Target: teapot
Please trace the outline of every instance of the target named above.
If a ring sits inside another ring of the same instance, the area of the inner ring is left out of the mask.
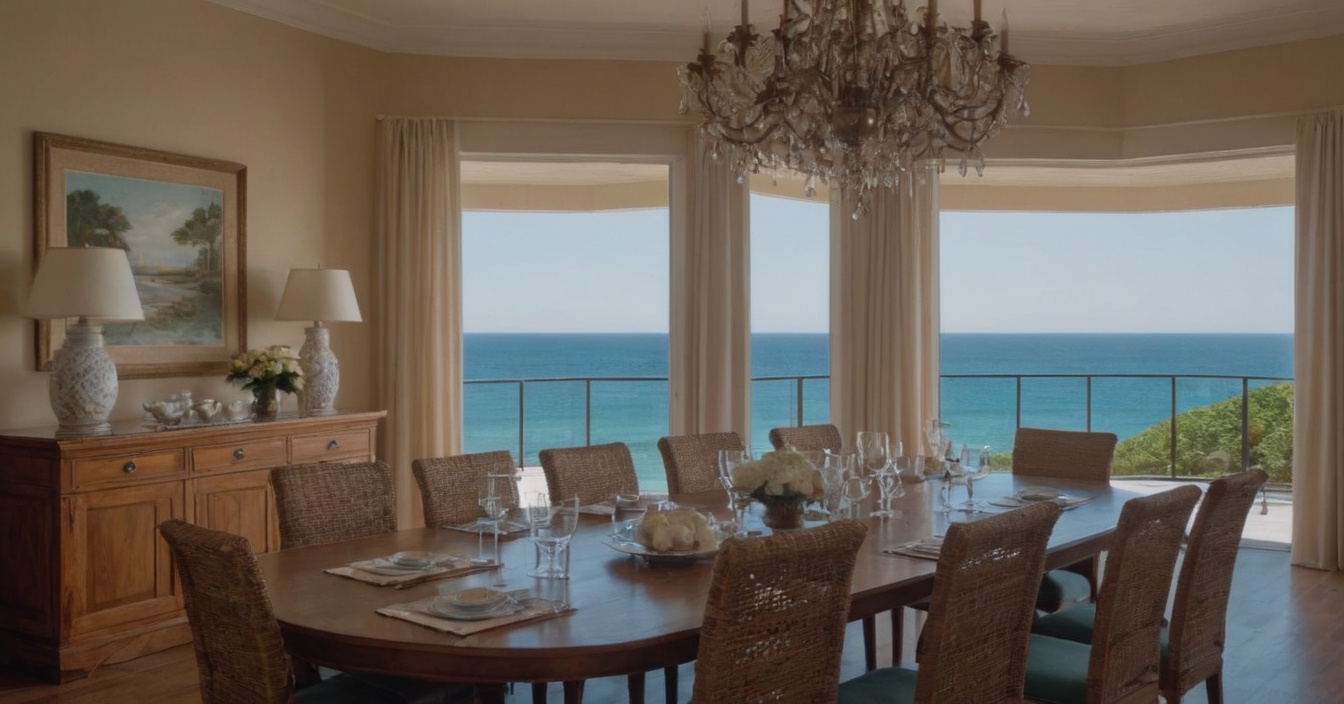
[[[250,417],[251,413],[250,405],[241,400],[234,400],[223,408],[225,416],[228,420],[235,421],[245,420]]]
[[[213,399],[203,399],[195,404],[194,411],[200,422],[207,423],[216,419],[224,408],[223,404]]]
[[[187,413],[187,409],[178,401],[154,401],[142,405],[155,419],[159,423],[163,425],[177,425]]]

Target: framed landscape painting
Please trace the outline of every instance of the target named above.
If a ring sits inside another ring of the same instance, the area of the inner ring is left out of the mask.
[[[36,268],[48,246],[92,246],[120,248],[127,252],[145,316],[144,321],[104,325],[105,344],[121,378],[203,375],[226,372],[230,358],[245,350],[245,167],[239,164],[46,133],[34,135]],[[64,341],[62,321],[37,321],[37,360],[39,369],[50,369],[52,355]]]

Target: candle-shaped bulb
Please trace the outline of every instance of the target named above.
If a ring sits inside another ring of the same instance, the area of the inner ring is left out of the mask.
[[[974,17],[974,21],[978,22],[982,21],[982,0],[974,0],[973,5]]]
[[[746,27],[749,23],[748,0],[741,0],[741,19],[740,26]]]
[[[926,20],[929,27],[932,27],[936,24],[938,11],[937,8],[937,0],[928,0],[927,9],[927,15]]]
[[[1009,27],[1007,15],[1005,7],[1002,17],[1002,27],[1000,33],[1000,55],[1009,55]]]

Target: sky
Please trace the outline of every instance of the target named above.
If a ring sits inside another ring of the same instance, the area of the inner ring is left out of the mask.
[[[1293,332],[1293,208],[1275,207],[1174,213],[1048,213],[944,212],[941,219],[942,331],[953,332]],[[667,332],[669,299],[668,216],[665,209],[591,213],[466,212],[463,216],[464,328],[467,332]],[[752,319],[754,332],[827,332],[828,210],[825,203],[753,195],[751,203],[752,245]]]

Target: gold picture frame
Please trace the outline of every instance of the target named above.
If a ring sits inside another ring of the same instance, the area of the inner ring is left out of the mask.
[[[200,376],[226,372],[230,359],[246,349],[246,269],[245,264],[246,168],[240,164],[41,132],[34,134],[35,272],[48,246],[114,246],[128,251],[145,315],[144,322],[105,325],[106,346],[121,378]],[[50,370],[53,353],[64,341],[64,326],[58,321],[39,320],[36,336],[38,370]]]

